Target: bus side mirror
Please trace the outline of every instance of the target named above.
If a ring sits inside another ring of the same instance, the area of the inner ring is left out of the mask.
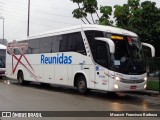
[[[152,57],[155,57],[155,49],[151,44],[145,43],[142,42],[142,45],[150,48],[151,49],[151,53]]]
[[[113,41],[111,39],[107,38],[100,37],[96,37],[95,40],[103,41],[108,43],[110,51],[110,53],[115,53],[115,45]]]

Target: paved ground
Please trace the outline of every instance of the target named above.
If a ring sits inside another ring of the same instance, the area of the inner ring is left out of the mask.
[[[28,86],[21,86],[17,84],[17,81],[4,80],[0,80],[0,111],[160,111],[160,97],[152,97],[140,95],[126,94],[114,95],[106,94],[108,93],[96,92],[92,91],[87,95],[86,96],[80,95],[76,92],[76,90],[70,88],[53,86],[49,88],[45,88],[41,86],[38,84],[32,84]],[[95,120],[99,119],[108,120],[107,118],[42,118],[42,120],[51,120],[55,119],[61,120],[59,119],[70,120],[83,120],[83,119],[87,120],[92,119],[90,120]],[[138,118],[138,120],[144,119],[145,120],[149,120],[152,118]],[[124,118],[109,118],[115,120],[120,119],[124,120]],[[125,118],[125,119],[129,120],[134,118]],[[5,119],[3,117],[3,120],[7,120],[9,119]],[[16,118],[14,120],[21,120]],[[12,118],[8,120],[13,120],[14,119]],[[38,120],[36,118],[32,120]],[[29,119],[25,119],[23,120],[27,120]],[[155,117],[153,120],[156,119]]]

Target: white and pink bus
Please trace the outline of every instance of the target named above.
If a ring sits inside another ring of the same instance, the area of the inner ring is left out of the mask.
[[[146,67],[146,63],[143,51],[142,45],[146,46],[151,48],[151,52],[153,57],[155,56],[155,50],[153,46],[149,44],[145,43],[141,43],[138,36],[134,33],[126,30],[114,27],[105,26],[97,25],[81,25],[77,26],[64,29],[56,30],[46,33],[29,37],[25,39],[16,41],[9,43],[7,48],[6,73],[8,78],[18,79],[19,83],[24,84],[28,83],[31,81],[53,84],[63,85],[76,87],[80,93],[85,93],[89,89],[94,89],[108,91],[138,91],[145,90],[147,81]]]

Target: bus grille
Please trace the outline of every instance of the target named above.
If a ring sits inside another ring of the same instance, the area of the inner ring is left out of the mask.
[[[142,80],[129,80],[121,79],[123,80],[119,80],[121,81],[119,82],[132,84],[137,83],[143,83],[144,82],[143,78]]]

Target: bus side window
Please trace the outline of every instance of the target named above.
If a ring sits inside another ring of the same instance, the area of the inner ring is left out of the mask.
[[[20,55],[21,54],[18,48],[15,48],[14,51],[15,56],[16,55]],[[17,43],[29,43],[29,40],[25,40],[24,41],[20,41]],[[29,48],[27,48],[25,52],[25,54],[29,54]]]
[[[67,35],[62,35],[62,39],[60,41],[60,48],[59,52],[66,52],[67,50],[67,45],[66,47],[67,43]]]
[[[73,36],[73,34],[68,34],[68,38],[67,42],[68,40],[67,45],[67,51],[74,51],[76,49],[74,45]]]
[[[53,36],[52,39],[51,51],[52,53],[57,52],[59,52],[60,42],[61,39],[62,41],[62,37],[58,36]]]
[[[80,53],[84,55],[86,55],[86,52],[82,37],[80,32],[75,33],[69,34],[68,39],[67,45],[67,49],[68,51],[72,51]]]
[[[28,45],[30,52],[28,53],[33,54],[38,54],[39,52],[39,39],[34,39],[29,41],[29,47]]]
[[[25,54],[30,54],[31,51],[29,47],[28,48],[25,52]],[[24,41],[24,43],[28,43],[29,46],[29,40],[25,40],[27,41]]]
[[[50,53],[52,48],[52,37],[44,37],[46,38],[41,38],[39,44],[39,52],[42,53]]]
[[[20,53],[18,49],[16,49],[18,48],[14,49],[14,54],[16,55],[20,55]]]

